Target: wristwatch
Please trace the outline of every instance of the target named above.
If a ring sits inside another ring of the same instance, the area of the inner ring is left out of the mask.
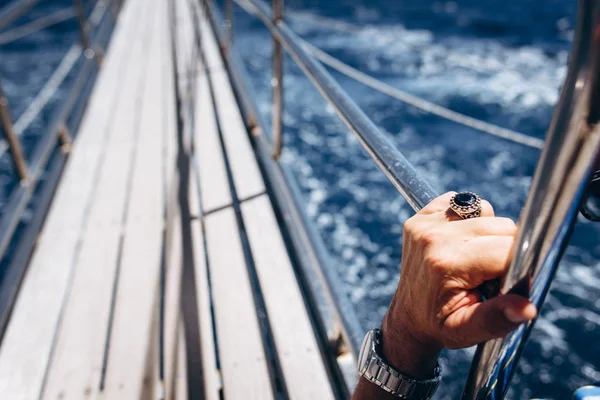
[[[381,332],[378,328],[367,332],[362,345],[358,361],[358,374],[388,392],[403,400],[427,400],[431,398],[437,389],[441,380],[441,368],[438,364],[435,369],[433,378],[425,380],[418,380],[407,376],[397,371],[388,365],[381,355]]]

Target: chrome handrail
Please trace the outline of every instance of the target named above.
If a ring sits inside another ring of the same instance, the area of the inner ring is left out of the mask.
[[[283,19],[273,23],[271,10],[260,0],[233,0],[240,6],[261,20],[270,31],[274,38],[284,47],[322,95],[334,108],[340,117],[357,137],[362,145],[393,184],[416,212],[438,196],[432,187],[415,171],[413,167],[402,154],[363,112],[357,104],[352,100],[323,66],[310,54],[310,50],[305,47],[300,39],[287,25]]]
[[[600,2],[593,0],[579,0],[577,31],[570,57],[568,73],[546,137],[546,141],[521,218],[519,233],[512,251],[512,261],[507,273],[502,281],[500,293],[515,293],[529,298],[539,309],[543,302],[576,220],[580,203],[588,183],[600,145],[600,45]],[[500,339],[492,340],[478,347],[462,398],[466,400],[479,399],[501,399],[505,396],[517,363],[535,321],[532,321]]]
[[[273,58],[272,56],[273,70],[272,84],[273,90],[273,107],[272,118],[273,146],[272,157],[277,160],[281,155],[283,144],[283,122],[282,118],[283,108],[283,51],[281,43],[274,37],[272,38],[273,46]],[[279,23],[283,18],[284,7],[283,0],[273,0],[273,13],[272,20],[274,24]]]

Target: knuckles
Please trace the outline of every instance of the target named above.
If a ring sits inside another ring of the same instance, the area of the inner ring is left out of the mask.
[[[417,216],[413,216],[405,221],[403,225],[403,237],[408,238],[412,237],[413,236],[417,233],[418,229],[418,221],[417,223],[418,218]]]
[[[442,231],[433,229],[428,229],[421,233],[417,236],[415,238],[420,247],[426,250],[434,248],[437,244],[441,243],[444,237],[444,233]]]
[[[417,215],[408,219],[405,223],[403,229],[403,237],[409,240],[420,248],[423,249],[429,249],[434,247],[438,244],[443,242],[447,236],[445,229],[446,225],[444,224],[433,224],[425,219],[428,218]]]
[[[442,230],[430,223],[427,223],[422,216],[417,215],[410,218],[404,223],[403,230],[403,237],[418,245],[422,248],[428,248],[440,241],[443,235]]]
[[[431,271],[437,274],[442,275],[446,275],[446,273],[450,268],[450,260],[448,256],[443,254],[439,252],[429,252],[425,254],[423,261],[425,266]]]
[[[404,238],[409,241],[414,253],[421,255],[421,264],[431,271],[437,274],[445,274],[449,268],[451,255],[444,249],[448,249],[445,245],[449,234],[444,230],[444,225],[436,226],[425,222],[417,216],[407,220],[404,226]]]
[[[504,217],[497,217],[494,219],[494,223],[501,227],[504,232],[508,235],[512,235],[512,236],[516,235],[518,229],[516,224],[512,219]]]

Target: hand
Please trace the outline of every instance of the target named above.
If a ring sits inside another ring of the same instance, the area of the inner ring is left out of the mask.
[[[517,229],[511,219],[494,217],[493,207],[487,202],[482,200],[482,217],[463,220],[449,209],[449,202],[454,193],[446,193],[433,201],[404,224],[402,263],[400,283],[383,323],[383,350],[385,358],[400,370],[418,377],[430,374],[440,351],[444,348],[454,349],[468,347],[484,341],[503,336],[525,322],[535,318],[538,310],[525,298],[514,294],[502,295],[484,302],[477,288],[486,281],[502,276],[509,264],[509,256]]]

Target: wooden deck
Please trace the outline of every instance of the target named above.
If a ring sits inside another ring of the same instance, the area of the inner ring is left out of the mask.
[[[331,380],[295,272],[213,33],[197,0],[126,0],[71,155],[39,239],[0,348],[0,397],[13,400],[48,399],[182,399],[203,397],[207,399],[339,399]],[[179,174],[189,159],[189,174]],[[178,116],[184,124],[179,131]]]

